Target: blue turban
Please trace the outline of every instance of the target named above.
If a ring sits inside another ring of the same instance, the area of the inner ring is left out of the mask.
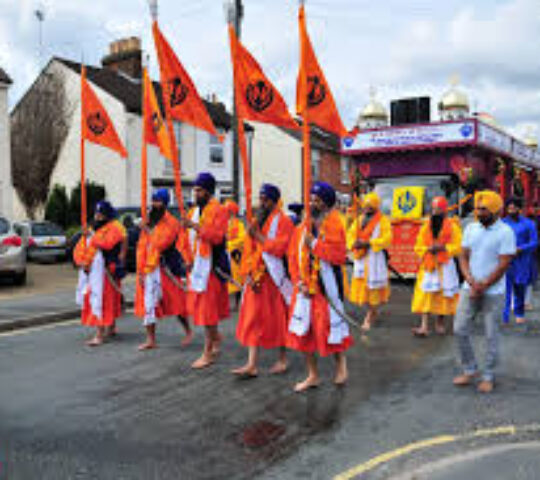
[[[210,173],[206,172],[202,172],[198,174],[198,175],[195,181],[195,186],[201,187],[208,192],[213,195],[215,192],[216,182],[215,177]]]
[[[260,193],[261,196],[264,196],[276,203],[280,200],[281,196],[281,193],[279,188],[272,184],[266,183],[261,186]]]
[[[116,210],[114,208],[111,204],[110,202],[104,200],[97,203],[95,209],[96,213],[102,214],[104,216],[109,220],[116,218],[117,214]]]
[[[336,202],[336,192],[332,186],[325,182],[319,181],[312,186],[311,193],[321,198],[324,203],[329,207],[333,207]]]
[[[162,188],[162,189],[155,190],[152,196],[152,201],[160,202],[164,204],[165,207],[167,207],[170,201],[170,195],[168,189],[166,189]]]

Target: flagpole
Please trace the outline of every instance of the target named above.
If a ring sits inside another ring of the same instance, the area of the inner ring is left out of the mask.
[[[307,83],[307,75],[305,63],[306,57],[305,46],[303,40],[302,32],[300,32],[300,78],[301,86],[300,90],[302,94],[301,103],[301,114],[303,122],[302,126],[303,138],[303,149],[304,191],[304,208],[306,225],[309,225],[311,220],[310,196],[311,184],[311,156],[310,131],[308,114]],[[299,0],[301,14],[305,15],[304,8],[305,0]],[[300,28],[302,28],[302,21],[305,21],[305,17],[300,19]]]
[[[252,206],[252,184],[251,175],[244,124],[244,119],[236,103],[239,93],[237,90],[237,52],[236,47],[238,39],[232,21],[228,25],[229,33],[233,72],[233,82],[236,117],[236,124],[238,135],[238,141],[240,157],[242,162],[242,167],[244,184],[246,203],[246,216],[249,223],[251,223],[253,217]]]
[[[81,123],[80,146],[80,150],[81,190],[81,224],[83,231],[87,228],[87,203],[86,180],[85,149],[85,130],[84,107],[85,103],[84,92],[84,84],[86,77],[86,69],[83,63],[81,66]]]
[[[146,122],[147,114],[146,110],[147,106],[147,95],[148,93],[146,87],[147,83],[146,80],[148,75],[146,66],[144,65],[143,70],[142,106],[142,148],[141,171],[141,217],[143,221],[147,221],[147,188],[148,178],[147,165],[148,161],[147,154]]]

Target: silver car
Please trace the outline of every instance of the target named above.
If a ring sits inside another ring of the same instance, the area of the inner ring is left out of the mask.
[[[24,285],[26,282],[26,271],[27,255],[25,242],[16,231],[13,224],[5,218],[0,217],[0,275],[11,277],[17,285]]]
[[[67,251],[67,239],[64,230],[59,226],[51,222],[45,221],[40,222],[34,221],[29,222],[22,222],[17,226],[23,230],[23,237],[28,239],[28,259],[32,261],[61,261],[66,259]]]

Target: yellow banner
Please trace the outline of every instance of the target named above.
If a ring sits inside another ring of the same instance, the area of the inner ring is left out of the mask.
[[[423,212],[423,204],[425,192],[425,187],[400,187],[394,189],[393,198],[392,217],[396,219],[421,219]]]

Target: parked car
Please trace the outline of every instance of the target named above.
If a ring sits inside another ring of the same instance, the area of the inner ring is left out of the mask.
[[[67,239],[64,230],[59,226],[51,222],[44,221],[40,222],[31,221],[20,223],[19,226],[24,229],[24,235],[28,235],[28,256],[29,260],[38,261],[64,261],[67,257]]]
[[[27,257],[26,244],[22,237],[18,235],[12,223],[5,218],[0,217],[0,275],[12,278],[16,285],[25,285],[27,272],[26,273]]]

